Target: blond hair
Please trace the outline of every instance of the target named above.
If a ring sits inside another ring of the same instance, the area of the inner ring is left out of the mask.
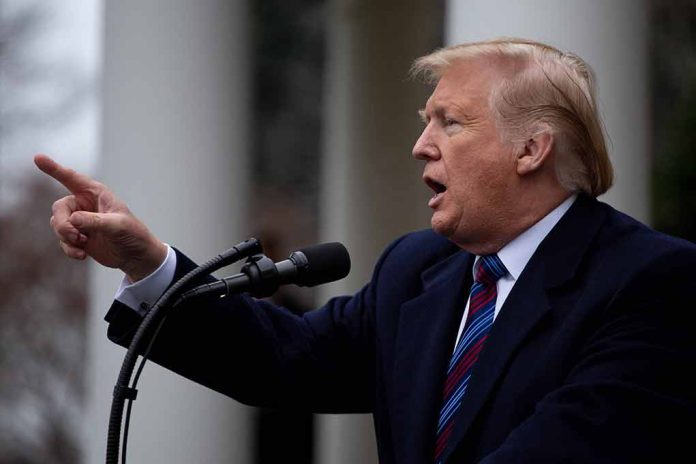
[[[487,41],[462,44],[440,49],[415,61],[411,71],[413,75],[422,76],[427,82],[436,83],[448,67],[459,61],[485,57],[503,60],[514,65],[514,73],[503,78],[492,87],[489,103],[504,141],[519,145],[537,133],[549,130],[554,134],[557,178],[562,186],[570,191],[582,191],[595,197],[604,193],[610,188],[613,180],[613,170],[607,151],[602,123],[596,107],[596,86],[593,72],[588,64],[576,55],[564,52],[545,44],[524,39],[503,38]]]

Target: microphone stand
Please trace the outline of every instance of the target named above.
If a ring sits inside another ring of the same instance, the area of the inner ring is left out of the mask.
[[[202,275],[206,275],[239,260],[262,252],[260,241],[251,238],[235,246],[189,272],[170,287],[157,301],[146,315],[136,331],[125,356],[114,388],[107,437],[106,464],[118,464],[120,437],[125,401],[129,400],[128,416],[130,416],[131,406],[137,395],[136,384],[145,361],[155,338],[165,317],[160,314],[163,309],[167,308],[171,299],[186,285]],[[140,351],[140,347],[148,332],[159,321],[147,348],[143,353],[143,360],[131,387],[129,383]],[[126,460],[125,446],[127,442],[127,428],[124,437],[124,450],[122,464]]]

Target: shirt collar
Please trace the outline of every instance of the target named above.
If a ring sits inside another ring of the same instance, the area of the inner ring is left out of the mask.
[[[577,194],[573,194],[548,214],[528,229],[504,246],[497,254],[509,272],[508,276],[502,277],[505,279],[517,280],[539,245],[568,210],[577,198]],[[477,255],[474,267],[480,258]]]

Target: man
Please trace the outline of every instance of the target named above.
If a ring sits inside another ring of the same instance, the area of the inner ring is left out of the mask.
[[[423,180],[432,190],[432,230],[405,235],[387,248],[377,264],[371,281],[355,296],[334,298],[322,308],[299,317],[267,303],[240,296],[182,307],[169,316],[152,351],[153,360],[191,379],[246,403],[325,412],[373,412],[381,463],[417,463],[664,462],[688,450],[687,431],[680,426],[696,419],[694,382],[689,375],[696,364],[693,306],[688,301],[688,288],[696,279],[696,246],[658,233],[593,199],[610,188],[612,173],[596,108],[592,74],[581,58],[526,40],[501,40],[449,47],[417,60],[413,70],[438,83],[421,114],[426,125],[413,150],[414,157],[425,162]],[[83,260],[88,254],[102,264],[122,269],[127,277],[108,315],[110,339],[126,345],[148,307],[169,284],[194,266],[184,255],[162,244],[102,185],[38,155],[35,163],[74,194],[55,202],[51,223],[67,256]]]

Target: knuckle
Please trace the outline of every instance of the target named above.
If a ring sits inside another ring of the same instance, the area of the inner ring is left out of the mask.
[[[95,197],[99,197],[101,195],[106,191],[107,191],[107,187],[103,184],[97,181],[91,180],[89,185],[86,190],[93,196]]]
[[[52,214],[55,215],[68,208],[70,203],[74,197],[72,196],[66,196],[55,201],[52,205]]]
[[[65,255],[66,255],[71,258],[75,259],[79,259],[82,255],[82,254],[81,250],[70,245],[62,241],[61,240],[60,245]]]
[[[68,231],[72,229],[71,225],[67,222],[60,222],[54,226],[54,227],[58,233],[64,234],[68,232]]]
[[[67,223],[63,223],[53,228],[55,229],[56,234],[60,239],[66,243],[72,240],[75,233],[72,227]]]
[[[126,216],[124,215],[118,214],[114,219],[114,226],[116,230],[124,230],[128,228],[128,220]]]

